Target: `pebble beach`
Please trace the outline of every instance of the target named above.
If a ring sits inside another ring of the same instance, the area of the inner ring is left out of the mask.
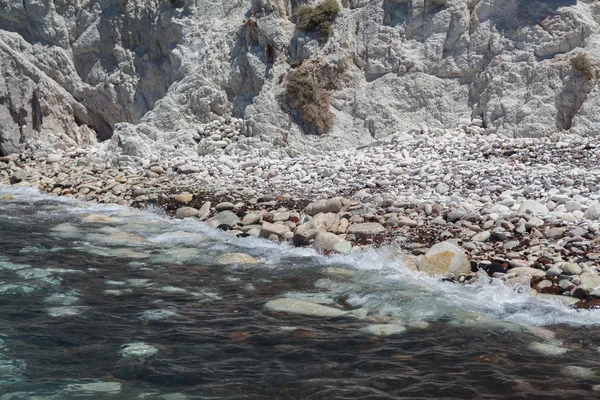
[[[470,284],[480,279],[497,278],[535,295],[556,298],[576,308],[600,308],[600,148],[589,138],[568,134],[555,134],[547,138],[514,139],[481,133],[476,120],[460,125],[458,129],[399,133],[357,148],[323,154],[291,156],[267,151],[238,138],[239,121],[229,119],[209,124],[197,134],[198,156],[142,159],[108,154],[105,145],[34,156],[25,154],[0,158],[0,179],[3,185],[33,186],[43,192],[94,202],[139,207],[159,207],[174,218],[194,218],[237,236],[253,236],[298,246],[311,246],[319,252],[349,254],[369,246],[384,247],[392,252],[405,267],[461,284]]]

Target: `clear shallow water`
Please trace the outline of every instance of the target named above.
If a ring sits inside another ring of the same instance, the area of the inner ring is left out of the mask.
[[[239,239],[191,221],[172,221],[158,213],[54,199],[28,189],[0,187],[0,197],[10,195],[15,198],[0,200],[0,399],[350,399],[487,398],[560,399],[599,395],[592,389],[600,383],[598,374],[600,312],[574,311],[558,303],[540,300],[493,282],[466,287],[412,274],[383,250],[373,250],[348,257],[322,257],[306,249],[298,249],[254,239]],[[292,298],[348,312],[337,318],[313,317],[267,310],[265,304],[277,298]],[[227,252],[248,252],[260,262],[254,265],[218,265],[215,258]],[[107,224],[81,223],[89,213],[108,215],[115,221]]]

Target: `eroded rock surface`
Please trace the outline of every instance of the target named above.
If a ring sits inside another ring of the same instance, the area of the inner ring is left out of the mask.
[[[570,0],[483,0],[407,1],[401,0],[363,1],[343,0],[329,41],[320,44],[316,34],[297,30],[292,17],[298,2],[287,0],[225,2],[217,5],[209,0],[182,1],[134,0],[28,0],[21,2],[0,0],[0,67],[4,75],[0,87],[0,154],[86,145],[112,137],[104,151],[109,155],[146,158],[152,154],[193,156],[216,153],[234,154],[241,149],[258,146],[266,152],[304,153],[343,149],[376,141],[396,132],[433,131],[461,127],[468,133],[495,133],[510,136],[544,136],[567,129],[584,136],[600,133],[600,99],[598,85],[571,67],[571,58],[584,52],[593,64],[600,62],[600,3]],[[306,135],[296,114],[279,103],[289,70],[301,62],[331,89],[334,124],[327,136]],[[208,125],[218,118],[232,126],[219,131]]]

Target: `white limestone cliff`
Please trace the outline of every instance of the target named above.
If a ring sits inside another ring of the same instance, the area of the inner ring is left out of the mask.
[[[472,131],[491,132],[509,136],[545,136],[568,129],[582,135],[600,134],[600,90],[596,81],[587,79],[572,68],[570,60],[580,52],[600,66],[600,2],[587,0],[343,0],[330,40],[320,45],[315,34],[296,30],[292,15],[305,0],[26,0],[19,2],[0,0],[0,153],[89,144],[110,138],[105,150],[145,159],[151,154],[194,156],[201,127],[218,117],[243,117],[240,133],[267,148],[278,148],[290,153],[324,151],[359,145],[401,131],[454,128],[461,122]],[[294,113],[280,103],[287,73],[302,60],[335,84],[331,91],[335,123],[327,136],[306,135]],[[252,11],[257,12],[256,23],[245,23]]]

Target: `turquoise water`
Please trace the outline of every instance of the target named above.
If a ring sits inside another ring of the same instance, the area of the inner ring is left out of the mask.
[[[24,188],[0,187],[0,206],[0,399],[349,399],[488,398],[559,399],[598,396],[600,377],[597,370],[600,312],[572,310],[559,302],[533,298],[518,287],[509,288],[494,280],[467,287],[413,274],[392,257],[393,249],[371,250],[349,256],[323,257],[311,251],[256,239],[239,239],[194,221],[172,221],[158,210],[137,210],[57,199]],[[296,303],[311,306],[313,316],[273,310],[273,299],[297,299]],[[255,264],[218,265],[217,257],[229,252],[245,252],[259,261]],[[102,223],[82,223],[89,214],[107,215],[112,219]],[[340,315],[335,317],[318,317],[319,305]]]

